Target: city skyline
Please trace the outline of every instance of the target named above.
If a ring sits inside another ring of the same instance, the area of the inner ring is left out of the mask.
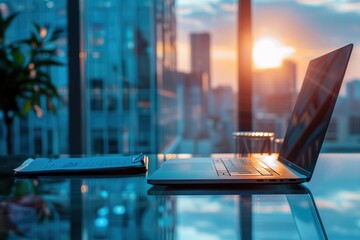
[[[277,40],[283,48],[293,48],[293,53],[286,57],[295,62],[298,67],[297,79],[299,88],[310,60],[337,48],[352,42],[355,45],[344,82],[360,77],[360,69],[356,67],[360,62],[360,49],[359,45],[360,33],[360,28],[357,24],[360,20],[360,4],[353,1],[310,1],[300,0],[296,1],[278,0],[271,0],[267,1],[255,0],[252,5],[253,21],[253,36],[254,42],[264,38],[272,38]],[[178,36],[177,40],[178,48],[177,54],[178,60],[178,69],[186,72],[189,68],[187,60],[189,52],[188,33],[193,32],[199,32],[208,31],[212,36],[212,79],[213,86],[222,85],[230,85],[233,89],[237,90],[236,35],[236,22],[237,0],[207,0],[199,2],[184,0],[177,0],[177,12]]]
[[[219,41],[218,25],[209,22],[210,30],[193,28],[188,31],[179,32],[182,27],[176,28],[177,18],[182,26],[181,17],[176,10],[175,1],[169,1],[165,6],[163,0],[158,0],[154,2],[132,1],[115,2],[111,5],[102,5],[103,0],[89,2],[86,6],[88,13],[83,23],[87,30],[84,36],[86,57],[83,61],[85,68],[85,117],[87,153],[93,154],[151,152],[183,152],[191,153],[232,152],[233,142],[231,133],[237,129],[237,98],[236,89],[237,81],[228,82],[232,74],[236,76],[236,71],[228,71],[236,62],[230,59],[236,55],[227,51],[230,43],[218,51]],[[260,52],[259,61],[263,58],[261,54],[270,48],[270,57],[283,50],[276,68],[261,67],[253,72],[254,84],[252,95],[254,102],[252,113],[257,122],[253,124],[253,130],[281,132],[277,135],[282,136],[287,124],[287,113],[291,111],[291,105],[297,93],[295,85],[301,85],[301,64],[296,60],[285,60],[297,51],[281,38],[275,38],[272,41],[257,45],[256,49],[266,49]],[[25,119],[17,118],[14,127],[15,153],[22,152],[49,154],[68,153],[69,126],[75,121],[69,120],[69,107],[74,102],[68,96],[71,91],[67,61],[67,35],[59,43],[65,65],[51,71],[61,96],[57,115],[50,116],[45,109],[43,118],[37,118],[32,111]],[[58,26],[66,29],[68,19],[65,4],[48,6],[42,0],[32,0],[22,10],[21,18],[31,20],[39,18],[39,23],[47,25],[54,23]],[[358,132],[354,127],[360,120],[356,115],[348,112],[339,120],[334,120],[330,126],[332,146],[337,147],[340,142],[335,141],[340,130],[342,135],[350,134],[356,139]],[[199,73],[177,69],[176,53],[182,54],[182,36],[186,34],[186,44],[191,45],[191,33],[206,37],[195,41],[193,49],[199,52],[193,56],[188,55],[186,60],[189,64],[194,61],[206,63],[199,68],[192,68]],[[21,27],[27,29],[31,27],[30,21],[25,27],[21,25],[22,20],[15,23],[10,33],[13,38],[22,37],[17,33]],[[221,7],[229,12],[234,6],[235,1],[218,1]],[[2,6],[21,9],[23,1],[17,0]],[[353,102],[345,98],[339,100],[341,108],[351,108]],[[260,79],[269,88],[256,87],[254,82]],[[203,8],[213,1],[203,1],[197,7]],[[156,13],[147,3],[157,4]],[[0,130],[0,137],[4,139],[4,125]],[[4,144],[0,144],[0,151],[5,152]],[[273,89],[273,85],[281,85],[281,89]],[[156,16],[156,22],[146,21]],[[224,43],[230,40],[224,35]],[[235,13],[227,16],[234,19]],[[347,81],[360,78],[355,76]],[[104,19],[99,16],[112,16]],[[315,53],[309,50],[309,56]],[[144,23],[137,20],[140,17]],[[31,6],[43,6],[37,8]],[[214,61],[214,55],[218,60]]]

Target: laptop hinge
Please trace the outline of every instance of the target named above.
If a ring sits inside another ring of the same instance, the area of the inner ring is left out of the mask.
[[[285,165],[289,167],[299,173],[309,178],[311,177],[311,173],[308,171],[300,167],[288,160],[281,157],[280,156],[278,160],[284,164]]]

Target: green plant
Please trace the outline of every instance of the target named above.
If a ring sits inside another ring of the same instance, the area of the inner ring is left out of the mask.
[[[51,81],[51,77],[48,72],[50,67],[62,65],[63,64],[56,60],[57,52],[56,42],[59,38],[62,32],[59,28],[51,31],[34,23],[34,28],[30,35],[30,37],[22,40],[10,41],[6,40],[6,33],[12,22],[18,16],[18,12],[5,17],[0,12],[0,109],[3,113],[7,131],[7,150],[8,154],[13,153],[12,144],[12,127],[14,116],[24,117],[32,109],[35,111],[38,117],[42,117],[41,98],[46,97],[48,111],[54,112],[55,108],[52,100],[58,97],[58,93],[56,88]]]

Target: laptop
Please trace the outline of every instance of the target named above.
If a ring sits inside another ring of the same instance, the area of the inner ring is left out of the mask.
[[[297,98],[280,151],[276,158],[263,155],[262,157],[238,158],[234,157],[228,158],[203,158],[173,159],[166,161],[147,179],[148,183],[164,185],[175,184],[277,184],[299,183],[310,181],[320,152],[345,73],[352,50],[354,44],[350,44],[341,48],[326,54],[310,61],[301,89]]]

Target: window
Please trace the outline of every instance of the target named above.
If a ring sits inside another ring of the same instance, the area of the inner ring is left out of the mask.
[[[93,153],[96,154],[100,154],[104,152],[104,135],[103,137],[104,132],[101,130],[93,130],[92,133],[92,145]]]
[[[119,151],[119,134],[117,129],[115,128],[109,130],[109,153],[118,153]]]
[[[253,93],[253,110],[255,126],[259,127],[268,124],[265,128],[275,132],[277,138],[283,138],[288,120],[307,68],[309,61],[326,53],[353,42],[354,38],[360,37],[359,32],[355,30],[360,20],[360,16],[357,9],[349,7],[351,3],[339,1],[333,4],[328,1],[323,1],[313,5],[311,1],[267,1],[253,0],[253,35],[254,45],[253,54],[254,58]],[[358,52],[359,47],[355,45],[353,50],[340,93],[327,133],[322,150],[324,152],[359,152],[360,148],[358,134],[360,134],[360,118],[354,109],[358,109],[359,103],[358,99],[359,75],[356,66],[360,60]],[[255,130],[263,130],[263,127]]]
[[[116,111],[118,109],[117,98],[116,96],[110,95],[107,100],[107,107],[109,111]]]
[[[29,139],[29,128],[28,119],[26,118],[22,120],[20,120],[20,135],[19,133],[20,141],[20,151],[23,152],[29,152],[29,144],[30,146]]]
[[[35,152],[38,153],[42,153],[43,147],[43,142],[42,129],[39,127],[35,127],[34,132],[34,142]]]
[[[327,133],[325,139],[325,141],[334,142],[338,139],[337,137],[338,131],[337,124],[336,120],[332,120],[329,125],[328,128]]]
[[[53,149],[54,145],[53,141],[54,137],[53,135],[53,131],[52,129],[48,129],[47,132],[47,154],[52,154],[54,152]]]
[[[106,153],[119,151],[123,153],[153,152],[151,143],[155,141],[155,122],[151,116],[155,114],[155,77],[152,72],[156,65],[151,65],[152,55],[152,48],[155,43],[153,37],[151,24],[154,12],[151,5],[158,1],[134,1],[130,0],[120,1],[113,1],[95,0],[93,1],[84,1],[84,13],[85,51],[91,55],[85,61],[85,82],[90,82],[90,86],[85,93],[90,101],[85,104],[92,107],[87,108],[88,116],[87,123],[88,141],[94,143],[89,145],[88,153]],[[110,127],[118,129],[128,129],[129,134],[124,135],[117,131],[110,134],[105,134]],[[129,147],[119,149],[117,145],[121,142]],[[105,144],[104,148],[96,147],[94,142]],[[100,131],[104,131],[102,135],[100,141]]]
[[[155,152],[180,152],[191,153],[232,152],[234,147],[231,132],[237,129],[239,108],[237,103],[242,94],[238,95],[239,87],[237,52],[237,33],[238,1],[136,0],[83,0],[79,12],[81,26],[79,42],[84,51],[80,53],[83,69],[78,65],[79,76],[72,76],[70,80],[84,83],[84,123],[86,135],[85,142],[87,154]],[[252,91],[248,93],[252,99],[252,130],[275,132],[277,139],[284,136],[289,118],[309,60],[360,37],[356,24],[360,21],[360,15],[344,1],[333,3],[322,1],[317,4],[311,4],[307,1],[270,1],[252,0],[251,7],[252,20],[253,54]],[[69,98],[70,86],[68,76],[68,59],[78,59],[78,53],[68,55],[69,44],[67,22],[75,13],[68,14],[68,6],[79,2],[67,0],[52,1],[34,0],[3,1],[0,10],[6,13],[17,11],[21,13],[8,33],[10,39],[20,39],[30,32],[32,22],[36,22],[49,28],[58,27],[65,31],[57,43],[59,58],[65,65],[50,69],[52,80],[57,86],[60,97],[55,103],[58,113],[52,116],[44,105],[44,119],[39,119],[32,113],[25,119],[15,121],[14,126],[16,153],[25,151],[31,153],[69,153],[69,109],[71,105]],[[359,46],[355,46],[342,89],[325,142],[327,151],[360,151],[360,142],[357,137],[360,133],[358,114],[350,110],[359,108],[360,77],[356,67],[359,62]],[[0,127],[0,152],[5,153],[5,127]],[[351,137],[353,144],[347,150],[345,142],[346,137]],[[79,126],[70,121],[71,126]]]
[[[68,153],[67,139],[68,133],[68,104],[67,50],[67,21],[66,0],[53,1],[33,0],[14,0],[10,1],[2,1],[0,5],[0,10],[4,16],[18,11],[19,14],[12,23],[9,29],[6,33],[6,37],[10,41],[23,39],[30,36],[31,32],[34,28],[33,24],[36,23],[49,30],[57,28],[64,30],[56,44],[57,48],[58,60],[65,64],[62,66],[49,68],[52,82],[56,85],[60,97],[54,103],[56,110],[56,114],[53,114],[48,111],[45,98],[41,107],[44,115],[40,118],[31,112],[25,118],[21,119],[16,117],[13,124],[13,139],[14,153],[41,154],[45,151],[53,153]],[[0,144],[0,154],[6,153],[5,142],[5,135],[0,135],[1,139]],[[46,134],[47,128],[54,134]],[[0,123],[3,125],[2,117],[0,115]],[[53,145],[54,141],[60,144]]]
[[[233,146],[232,132],[237,128],[236,114],[237,68],[236,62],[237,36],[237,13],[237,1],[222,1],[218,2],[212,1],[190,1],[178,0],[176,4],[176,15],[177,27],[176,37],[177,59],[176,69],[177,73],[177,87],[172,90],[178,105],[178,125],[175,129],[178,133],[175,139],[178,143],[176,148],[172,145],[174,151],[189,153],[232,152]],[[170,105],[170,96],[164,94],[160,100],[162,104],[166,103]],[[174,115],[164,111],[165,118]]]
[[[353,116],[349,118],[349,134],[354,135],[360,135],[360,117],[357,117]]]

